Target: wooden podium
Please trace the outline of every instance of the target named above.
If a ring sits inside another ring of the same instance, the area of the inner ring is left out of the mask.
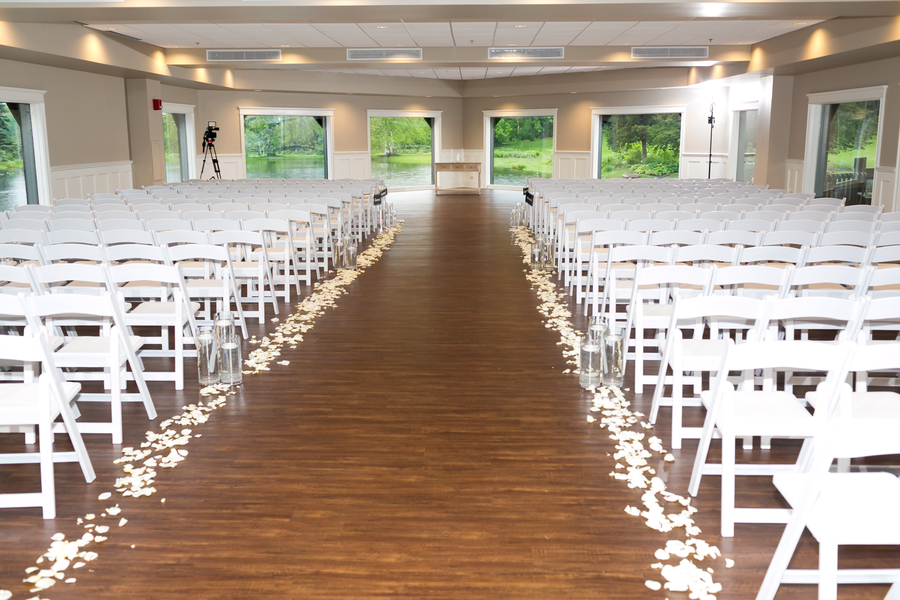
[[[435,191],[436,195],[444,193],[460,194],[461,193],[480,193],[481,189],[480,185],[481,179],[481,163],[467,162],[453,162],[441,163],[435,162]],[[448,172],[468,175],[474,173],[476,177],[476,187],[453,187],[451,188],[441,187],[441,181],[440,174]]]

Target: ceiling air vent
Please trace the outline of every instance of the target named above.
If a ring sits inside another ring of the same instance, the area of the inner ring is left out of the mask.
[[[564,47],[506,47],[504,48],[488,48],[488,59],[560,59],[564,58]]]
[[[281,50],[207,50],[207,62],[248,62],[271,61],[282,61],[282,54]]]
[[[699,47],[677,46],[671,47],[631,47],[631,58],[637,58],[660,59],[707,59],[709,47],[705,46]]]
[[[423,60],[423,53],[421,48],[371,48],[367,49],[347,49],[347,61],[365,61],[396,60]]]

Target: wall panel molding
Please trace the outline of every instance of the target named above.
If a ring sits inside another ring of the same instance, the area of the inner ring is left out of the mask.
[[[120,189],[129,189],[133,187],[132,160],[110,162],[60,166],[50,168],[51,189],[53,199],[70,198],[85,198],[94,193],[114,193]]]
[[[679,175],[680,179],[705,179],[709,176],[714,179],[727,177],[728,165],[728,153],[712,153],[712,167],[710,176],[710,156],[708,152],[706,153],[681,153],[680,158],[681,171]]]
[[[895,204],[896,174],[896,169],[893,167],[877,167],[874,169],[873,196],[872,201],[873,205],[879,205],[884,207],[884,212],[895,212],[896,208]]]
[[[785,162],[785,188],[792,193],[803,193],[804,169],[804,160],[796,159],[787,159]]]
[[[332,171],[334,179],[366,179],[370,178],[371,170],[371,162],[369,152],[340,152],[334,151],[334,163]]]
[[[242,179],[246,178],[246,167],[243,154],[218,154],[218,160],[223,179]],[[214,174],[214,170],[211,157],[207,161],[204,169],[202,165],[204,156],[201,154],[196,157],[196,169],[197,177],[207,180],[212,178]],[[202,178],[201,176],[201,168],[203,168]]]
[[[553,177],[565,179],[586,179],[591,177],[591,161],[592,153],[589,151],[558,151],[554,153]]]

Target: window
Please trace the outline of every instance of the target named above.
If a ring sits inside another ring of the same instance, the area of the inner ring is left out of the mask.
[[[387,187],[409,187],[434,185],[433,157],[434,156],[433,133],[435,119],[431,117],[386,117],[370,116],[369,121],[370,133],[371,178],[384,179]]]
[[[163,102],[163,117],[164,148],[166,168],[166,183],[175,183],[196,177],[196,149],[194,119],[194,106]]]
[[[651,112],[627,113],[609,109],[594,109],[596,121],[594,125],[596,168],[598,178],[617,178],[627,174],[636,174],[643,178],[677,178],[680,170],[680,161],[683,111],[679,110],[667,110],[663,112]]]
[[[327,179],[331,176],[332,146],[331,122],[333,109],[269,109],[241,108],[243,147],[247,178],[276,178]]]
[[[525,186],[529,177],[551,178],[553,169],[554,131],[554,115],[542,115],[540,116],[510,116],[492,117],[490,121],[492,135],[489,155],[491,160],[489,171],[491,184]]]
[[[757,131],[757,110],[743,110],[736,113],[738,124],[737,158],[735,180],[746,183],[753,183],[755,166]]]
[[[29,202],[26,181],[22,128],[20,124],[22,111],[21,106],[28,110],[28,104],[22,105],[15,103],[0,103],[0,211],[5,211],[17,205],[36,202]]]
[[[816,160],[815,197],[827,197],[846,198],[846,204],[871,204],[874,178],[875,156],[877,145],[878,121],[880,102],[876,100],[823,105],[821,110],[820,143]]]
[[[182,150],[186,145],[185,115],[174,113],[163,113],[164,144],[166,168],[166,183],[176,183],[189,178],[187,164],[188,154]]]
[[[845,198],[848,205],[861,204],[880,204],[879,192],[881,175],[877,169],[880,156],[879,142],[883,121],[883,109],[887,86],[874,87],[809,94],[809,105],[802,191],[814,193],[818,197]]]

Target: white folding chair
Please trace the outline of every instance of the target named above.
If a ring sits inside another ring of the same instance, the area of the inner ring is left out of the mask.
[[[19,452],[0,455],[0,464],[40,464],[41,492],[0,493],[0,508],[42,507],[43,519],[53,519],[56,515],[56,501],[54,471],[54,462],[78,462],[86,482],[91,483],[96,476],[77,424],[75,415],[70,404],[80,391],[80,384],[63,381],[53,359],[52,351],[46,331],[42,329],[22,335],[0,335],[0,360],[21,362],[25,365],[26,379],[23,383],[0,383],[0,433],[26,433],[26,443],[33,443],[34,427],[38,429],[39,452]],[[72,452],[53,452],[54,422],[58,416],[62,416],[62,423],[74,449]],[[24,305],[26,297],[0,295],[0,313],[25,316]],[[42,373],[35,383],[31,364],[42,364]]]
[[[260,325],[265,322],[265,302],[271,301],[275,315],[279,313],[276,293],[265,241],[261,232],[255,231],[242,231],[225,230],[207,233],[211,244],[225,247],[232,256],[232,268],[238,294],[245,285],[247,295],[239,294],[240,303],[256,301],[257,311],[244,311],[246,316],[257,316]],[[265,292],[268,283],[269,295]]]
[[[107,422],[78,423],[82,433],[111,434],[113,444],[122,444],[122,401],[133,399],[143,402],[148,418],[152,420],[158,416],[143,376],[143,366],[136,354],[144,342],[143,338],[128,334],[124,316],[125,304],[122,295],[108,292],[101,295],[69,294],[65,295],[45,294],[29,298],[25,310],[30,326],[37,330],[45,320],[47,325],[71,322],[73,318],[80,321],[84,317],[101,320],[94,324],[102,328],[98,336],[81,334],[73,338],[67,338],[66,343],[54,353],[54,361],[59,368],[67,369],[64,375],[68,381],[102,380],[110,394],[88,394],[82,391],[78,401],[108,401],[111,405],[111,420]],[[131,365],[131,373],[139,391],[136,395],[123,393],[127,383],[126,365]],[[74,369],[103,369],[101,373],[86,373]],[[93,266],[98,272],[103,275],[101,266]],[[33,269],[46,269],[47,267],[29,267]]]
[[[809,442],[827,421],[833,409],[841,385],[846,377],[853,345],[818,342],[768,341],[737,344],[729,338],[711,389],[700,396],[707,410],[688,491],[693,496],[697,495],[703,475],[721,475],[721,537],[733,537],[735,523],[787,523],[789,510],[776,508],[735,508],[735,479],[737,475],[769,475],[799,472],[809,461]],[[736,464],[736,438],[756,435],[767,437],[789,437],[804,438],[804,445],[795,464]],[[782,368],[827,371],[827,378],[817,389],[820,401],[813,414],[807,411],[803,400],[786,391],[775,391],[774,371]],[[721,439],[721,464],[706,463],[711,440],[717,431]],[[766,374],[762,390],[756,391],[754,372],[760,368]],[[728,381],[728,374],[735,371],[743,373],[738,389]]]

